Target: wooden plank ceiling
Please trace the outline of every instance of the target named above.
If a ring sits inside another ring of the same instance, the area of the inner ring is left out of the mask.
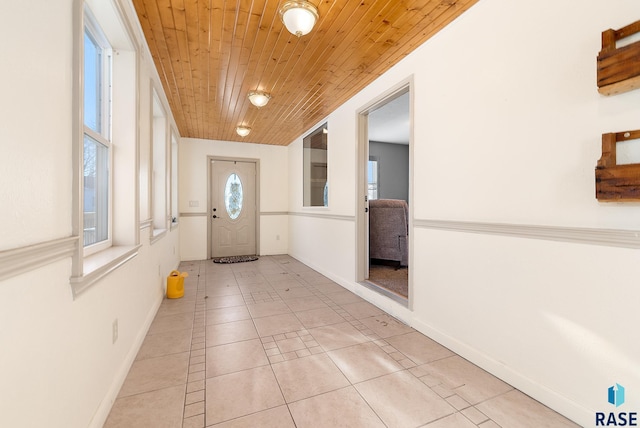
[[[317,7],[320,17],[311,33],[299,38],[289,33],[280,20],[278,9],[285,0],[132,0],[140,21],[180,133],[182,137],[287,145],[330,113],[474,4],[478,0],[310,0]],[[263,90],[273,95],[268,105],[259,109],[250,104],[246,94],[253,90]],[[249,126],[252,130],[248,137],[240,137],[234,132],[237,125]]]

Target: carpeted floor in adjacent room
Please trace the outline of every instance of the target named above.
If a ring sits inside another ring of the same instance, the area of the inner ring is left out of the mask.
[[[374,283],[388,290],[405,298],[408,298],[408,267],[399,267],[396,265],[392,265],[381,263],[377,263],[371,262],[369,269],[369,281]]]

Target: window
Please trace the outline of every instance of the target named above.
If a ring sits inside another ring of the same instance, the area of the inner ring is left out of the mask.
[[[243,203],[243,188],[242,183],[238,175],[232,172],[227,179],[224,191],[224,201],[226,210],[231,220],[236,220],[241,214]]]
[[[152,204],[153,236],[157,237],[167,230],[167,121],[167,117],[155,88],[152,92],[152,109],[153,113],[152,130],[152,175],[151,179],[152,187]]]
[[[303,205],[311,207],[316,206],[328,206],[327,156],[328,134],[328,125],[325,123],[303,139]]]
[[[175,132],[172,132],[171,147],[171,221],[172,225],[176,225],[178,222],[179,213],[178,212],[179,207],[178,206],[178,139]]]
[[[138,214],[135,209],[137,202],[137,169],[139,116],[138,95],[138,54],[126,19],[121,14],[116,0],[87,0],[74,3],[74,74],[72,80],[74,84],[73,139],[73,166],[72,231],[81,241],[73,255],[70,281],[74,298],[137,254],[139,247]]]
[[[368,162],[368,171],[367,175],[368,179],[368,200],[374,200],[378,199],[378,179],[379,175],[378,170],[378,160],[374,158],[370,158]]]
[[[111,49],[103,33],[89,9],[85,9],[84,44],[83,79],[84,83],[83,112],[84,119],[82,196],[83,216],[83,244],[86,255],[111,245],[111,173]]]

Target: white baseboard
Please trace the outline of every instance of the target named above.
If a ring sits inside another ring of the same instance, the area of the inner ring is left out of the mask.
[[[348,281],[322,269],[309,260],[292,254],[290,255],[338,284],[351,291],[403,322],[464,358],[545,405],[582,426],[593,425],[594,411],[585,408],[550,389],[524,376],[520,373],[466,344],[415,318],[415,313],[393,301],[352,281]]]
[[[552,390],[538,383],[483,353],[419,320],[414,319],[412,327],[418,331],[495,376],[550,408],[575,422],[581,426],[588,426],[593,424],[594,412],[587,409]]]
[[[162,296],[152,307],[148,314],[142,327],[138,333],[133,344],[122,363],[108,391],[94,415],[88,428],[101,428],[103,427],[116,400],[120,390],[139,351],[150,327],[162,302]]]

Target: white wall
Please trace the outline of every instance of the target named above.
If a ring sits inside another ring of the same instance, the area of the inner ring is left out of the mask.
[[[183,138],[179,145],[179,210],[181,214],[180,220],[182,232],[180,241],[182,260],[201,260],[207,258],[207,223],[209,219],[207,211],[209,174],[208,169],[208,157],[255,159],[259,160],[259,184],[260,190],[258,211],[259,217],[259,255],[286,254],[288,250],[288,221],[287,217],[288,177],[287,171],[288,159],[288,151],[286,147],[187,138]],[[198,206],[190,206],[190,202],[194,202]]]
[[[612,97],[600,96],[596,84],[596,61],[603,29],[624,27],[640,17],[640,3],[630,0],[611,2],[592,0],[577,3],[569,1],[535,1],[483,0],[329,116],[329,173],[330,209],[310,213],[302,208],[300,186],[301,138],[290,145],[290,212],[302,213],[290,217],[290,253],[391,312],[446,345],[584,426],[594,425],[595,411],[609,411],[605,390],[616,382],[628,387],[626,411],[640,410],[640,386],[640,345],[636,339],[640,316],[635,307],[640,299],[638,249],[619,248],[613,238],[598,246],[586,241],[591,232],[610,237],[623,230],[640,230],[640,203],[602,204],[595,199],[594,169],[601,152],[601,133],[638,129],[640,113],[640,90]],[[411,76],[414,83],[412,196],[412,312],[382,300],[355,283],[355,230],[357,111]],[[486,224],[508,226],[514,232],[502,237],[482,229]],[[439,229],[453,221],[463,221],[473,233]],[[549,232],[585,237],[584,243],[550,237],[536,228]],[[636,233],[630,233],[634,247],[639,247]],[[521,236],[530,231],[533,239]]]
[[[71,157],[71,116],[70,101],[71,87],[71,0],[55,2],[39,1],[39,7],[29,7],[20,3],[4,5],[0,23],[0,35],[5,42],[0,44],[0,51],[5,65],[0,69],[0,85],[2,92],[0,103],[0,144],[5,162],[2,171],[2,200],[6,202],[0,214],[0,251],[48,240],[72,233],[68,211],[58,210],[57,206],[71,207],[71,195],[58,189],[59,183],[65,183],[65,189],[71,186],[71,168],[59,167],[68,164]],[[34,27],[29,31],[24,26],[25,22]],[[34,54],[26,54],[30,48]],[[60,108],[61,103],[68,108]],[[28,177],[23,171],[29,171]]]
[[[4,5],[0,18],[0,54],[3,59],[0,75],[2,94],[0,98],[0,148],[5,162],[0,174],[0,201],[3,207],[0,217],[0,271],[7,273],[0,280],[0,423],[4,427],[44,426],[60,428],[102,426],[163,296],[165,277],[179,264],[178,227],[150,246],[148,228],[138,228],[137,201],[130,206],[114,208],[127,220],[114,226],[120,235],[141,244],[137,256],[100,280],[74,299],[70,283],[72,261],[70,253],[56,254],[56,249],[38,251],[38,244],[59,241],[54,248],[68,248],[72,231],[72,123],[73,29],[72,10],[78,5],[72,0],[37,0],[29,2],[10,2]],[[130,163],[129,176],[115,178],[126,182],[126,188],[117,180],[116,187],[128,195],[121,199],[135,201],[135,150],[131,150],[125,158]],[[140,62],[140,84],[148,86],[156,76],[150,55],[146,51]],[[36,260],[53,260],[38,267],[26,267],[22,273],[10,272],[14,261],[20,261],[23,253]],[[149,97],[140,97],[141,129],[150,129]],[[119,325],[119,339],[112,345],[112,323],[117,318]],[[136,23],[132,20],[138,43],[145,46]],[[132,6],[124,2],[129,19],[134,16]],[[130,142],[135,147],[135,131]]]

